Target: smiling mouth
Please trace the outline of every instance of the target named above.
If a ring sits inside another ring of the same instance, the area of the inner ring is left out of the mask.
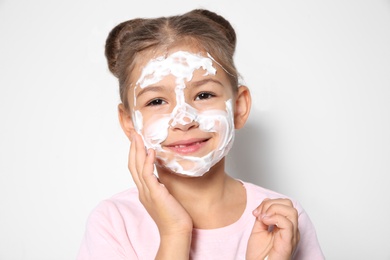
[[[211,139],[209,138],[205,139],[191,140],[177,142],[164,146],[176,153],[183,154],[189,154],[194,153],[198,151],[203,147],[204,147],[206,143]]]

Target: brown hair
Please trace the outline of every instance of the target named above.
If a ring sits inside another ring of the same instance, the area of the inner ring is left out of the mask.
[[[238,85],[238,74],[234,64],[233,57],[236,45],[236,35],[234,30],[230,23],[221,16],[213,12],[202,9],[196,9],[182,15],[147,19],[138,18],[123,22],[112,29],[106,41],[105,53],[110,71],[118,78],[119,82],[121,102],[128,108],[127,95],[129,84],[130,86],[129,77],[138,54],[145,50],[158,49],[171,47],[179,43],[187,42],[194,45],[211,54],[216,61],[225,69],[230,79],[233,88],[236,92]]]

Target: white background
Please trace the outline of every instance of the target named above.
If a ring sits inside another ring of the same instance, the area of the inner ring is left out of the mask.
[[[183,13],[194,8],[204,7],[224,15],[236,29],[238,37],[236,65],[252,92],[254,103],[249,122],[243,130],[238,131],[234,149],[229,157],[228,170],[233,176],[280,192],[299,200],[311,217],[317,229],[319,239],[327,259],[390,259],[390,133],[390,2],[386,0],[350,0],[314,1],[310,0],[258,1],[182,1],[178,0],[150,1],[59,1],[39,0],[33,1],[1,0],[0,6],[0,259],[60,260],[74,259],[80,244],[88,214],[98,202],[133,185],[127,166],[128,142],[117,121],[118,88],[116,79],[108,72],[103,52],[105,39],[110,29],[119,22],[136,17],[151,17]]]

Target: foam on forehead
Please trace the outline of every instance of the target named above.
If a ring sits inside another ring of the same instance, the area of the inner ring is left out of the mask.
[[[150,85],[154,84],[158,82],[164,77],[168,75],[172,75],[176,77],[178,84],[184,84],[183,80],[189,81],[192,79],[193,73],[196,70],[201,68],[206,71],[206,75],[208,74],[215,75],[216,70],[213,66],[213,59],[197,54],[191,53],[184,51],[179,51],[174,53],[173,53],[167,57],[161,56],[148,62],[148,64],[144,67],[141,75],[136,85],[144,88]]]

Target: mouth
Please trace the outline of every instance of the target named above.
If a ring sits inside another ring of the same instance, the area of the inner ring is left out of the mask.
[[[206,145],[206,144],[210,139],[211,138],[207,138],[205,139],[193,139],[182,141],[175,142],[164,146],[165,147],[172,151],[176,153],[183,154],[191,154],[196,152]]]

